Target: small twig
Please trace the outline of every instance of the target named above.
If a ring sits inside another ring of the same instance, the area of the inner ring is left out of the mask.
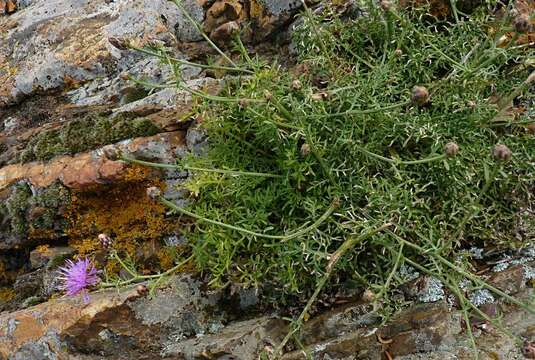
[[[257,237],[272,239],[277,239],[283,241],[287,241],[301,236],[319,227],[334,211],[338,205],[338,201],[333,201],[329,207],[314,223],[307,227],[285,235],[272,235],[259,233],[246,229],[214,220],[201,216],[187,210],[160,196],[159,201],[163,204],[178,212],[196,219],[210,224],[219,226]]]
[[[203,168],[187,166],[187,165],[170,164],[150,162],[131,158],[122,155],[121,160],[127,162],[145,166],[159,168],[167,168],[171,169],[188,170],[204,172],[208,172],[239,176],[267,177],[270,178],[284,178],[284,176],[275,174],[256,172],[249,172],[236,170],[214,169]]]

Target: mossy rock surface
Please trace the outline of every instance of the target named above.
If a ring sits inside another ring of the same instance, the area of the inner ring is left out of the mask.
[[[25,149],[20,155],[20,161],[25,162],[37,160],[47,160],[55,156],[62,155],[70,155],[94,149],[98,147],[134,137],[151,136],[161,132],[161,129],[149,120],[144,118],[130,118],[126,116],[117,116],[113,118],[106,115],[99,114],[95,115],[90,115],[74,120],[62,127],[55,129],[44,131],[33,137],[26,145]]]

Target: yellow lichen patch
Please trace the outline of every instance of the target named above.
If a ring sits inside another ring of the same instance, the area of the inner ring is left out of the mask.
[[[28,237],[31,239],[38,239],[42,240],[43,239],[53,239],[57,238],[57,235],[54,230],[48,229],[36,229],[32,227],[31,227],[28,232]]]
[[[16,293],[15,292],[12,288],[11,288],[4,287],[0,288],[0,302],[7,302],[15,298]]]
[[[130,256],[137,260],[143,261],[143,256],[139,260],[139,249],[143,248],[143,244],[149,242],[158,242],[163,235],[170,233],[178,227],[176,219],[166,218],[167,208],[162,204],[152,201],[146,194],[147,187],[154,186],[163,187],[159,180],[149,179],[150,170],[133,167],[125,177],[128,181],[113,185],[97,191],[72,193],[72,202],[67,212],[70,227],[67,232],[70,245],[77,249],[82,256],[91,255],[94,251],[102,249],[97,236],[102,233],[107,234],[113,240],[112,247],[121,254]],[[110,264],[110,271],[115,272],[119,269]]]
[[[171,250],[173,249],[167,248],[162,248],[161,250],[157,252],[157,256],[159,260],[160,264],[163,268],[170,268],[174,266],[175,258],[176,260],[176,255],[174,251]]]

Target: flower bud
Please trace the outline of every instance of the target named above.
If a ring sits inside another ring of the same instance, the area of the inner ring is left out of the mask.
[[[161,196],[161,191],[159,188],[155,187],[148,187],[146,191],[148,197],[154,200]]]
[[[513,21],[513,25],[512,23],[514,30],[518,33],[525,33],[529,31],[530,29],[530,19],[528,15],[526,14],[519,14]]]
[[[381,8],[385,11],[390,11],[392,8],[392,4],[390,0],[380,0],[379,4]]]
[[[314,85],[321,89],[323,89],[327,87],[330,79],[328,74],[325,72],[321,72],[316,75],[313,80]]]
[[[328,99],[328,93],[324,92],[320,92],[311,95],[312,100],[317,101],[323,101]]]
[[[98,238],[102,247],[106,249],[110,247],[112,247],[111,246],[113,242],[111,238],[106,234],[103,233],[98,235]]]
[[[310,154],[311,150],[311,148],[309,144],[305,143],[301,145],[300,152],[303,157],[304,157]]]
[[[148,288],[144,285],[142,284],[138,284],[136,288],[137,293],[141,296],[144,296],[148,294]]]
[[[510,160],[512,153],[510,149],[505,145],[501,144],[497,144],[493,149],[493,155],[496,159],[500,161],[505,161],[503,162]]]
[[[247,107],[249,103],[250,102],[246,99],[240,99],[238,102],[239,107],[243,110],[243,109],[247,108]]]
[[[459,152],[459,147],[456,143],[452,142],[450,142],[445,145],[444,150],[445,154],[449,157],[453,157],[457,155]]]
[[[417,105],[422,105],[426,104],[429,100],[429,92],[427,88],[423,86],[414,86],[411,93],[411,101]]]
[[[403,55],[403,51],[402,50],[398,48],[399,49],[397,49],[394,51],[394,55],[397,57],[399,57]]]
[[[266,90],[264,92],[264,97],[267,101],[271,101],[273,99],[273,95],[270,91]]]
[[[292,82],[291,86],[293,90],[300,90],[302,88],[302,84],[300,80],[297,79]]]
[[[361,297],[363,301],[368,303],[374,301],[375,297],[375,296],[374,292],[370,289],[366,289],[363,293]]]

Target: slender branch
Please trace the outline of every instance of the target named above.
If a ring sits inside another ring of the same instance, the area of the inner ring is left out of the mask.
[[[217,169],[212,169],[195,167],[187,166],[188,165],[181,166],[177,164],[172,164],[158,163],[140,160],[122,156],[121,159],[123,161],[140,165],[157,168],[163,168],[185,170],[191,170],[196,171],[217,173],[224,174],[240,176],[242,175],[245,176],[266,177],[273,178],[284,178],[284,176],[275,174],[256,172],[250,172],[233,170]]]
[[[224,66],[218,65],[212,65],[196,63],[185,60],[172,57],[168,56],[164,56],[157,52],[152,51],[145,48],[141,48],[133,46],[130,46],[130,48],[139,52],[149,55],[157,57],[161,59],[168,59],[172,62],[204,69],[209,69],[229,71],[236,72],[241,72],[249,74],[254,74],[254,72],[250,70],[241,68]]]
[[[183,208],[178,206],[172,202],[162,197],[159,197],[159,201],[163,204],[180,213],[191,217],[203,222],[219,226],[257,237],[272,239],[277,239],[283,241],[287,241],[301,236],[319,227],[334,211],[338,205],[338,201],[333,201],[329,207],[314,223],[307,227],[285,235],[272,235],[259,233],[246,229],[207,218],[196,214]]]

